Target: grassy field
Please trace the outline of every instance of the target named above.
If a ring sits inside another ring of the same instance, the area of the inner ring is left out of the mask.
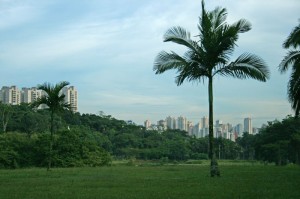
[[[108,167],[94,168],[79,168],[53,169],[48,172],[44,169],[36,169],[0,170],[0,199],[6,199],[96,199],[100,198],[111,199],[197,199],[211,199],[215,198],[230,199],[258,198],[265,199],[269,198],[272,199],[280,198],[285,199],[300,199],[300,167],[296,166],[289,166],[281,167],[252,164],[241,165],[232,163],[234,164],[225,164],[221,166],[222,177],[218,178],[211,178],[208,174],[208,167],[205,165],[181,165],[145,166],[124,166],[120,165]]]

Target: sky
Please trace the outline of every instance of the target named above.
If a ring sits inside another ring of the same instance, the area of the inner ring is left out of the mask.
[[[198,33],[197,25],[201,10],[201,0],[98,0],[44,0],[40,1],[32,0],[0,0],[0,87],[15,85],[19,87],[33,87],[46,82],[53,84],[63,81],[67,81],[78,89],[78,108],[80,113],[88,113],[97,114],[101,111],[118,119],[125,120],[132,120],[138,124],[142,124],[147,119],[154,123],[170,115],[174,117],[183,116],[196,123],[204,116],[208,116],[208,105],[207,82],[184,82],[181,86],[177,86],[175,82],[176,71],[169,71],[156,76],[153,67],[154,59],[160,51],[174,51],[182,55],[186,49],[176,44],[163,42],[163,35],[170,28],[174,26],[181,26],[190,31],[195,40]],[[233,124],[243,123],[243,118],[251,116],[253,125],[259,127],[263,124],[276,119],[280,120],[293,113],[287,98],[287,84],[290,73],[282,74],[278,71],[278,65],[287,52],[281,45],[299,21],[300,0],[245,0],[241,1],[231,0],[206,0],[205,5],[207,10],[212,10],[218,6],[226,8],[228,12],[227,22],[231,24],[243,18],[248,20],[252,24],[252,28],[249,32],[240,34],[235,50],[231,57],[232,61],[245,51],[262,57],[269,67],[271,74],[270,79],[265,83],[250,79],[242,80],[225,77],[216,77],[214,81],[214,119]]]

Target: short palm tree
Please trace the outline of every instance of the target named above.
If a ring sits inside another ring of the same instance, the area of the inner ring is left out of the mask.
[[[292,108],[295,112],[295,116],[299,116],[300,108],[300,47],[300,22],[299,25],[294,28],[286,40],[284,41],[283,46],[286,49],[293,48],[293,49],[289,51],[282,61],[279,66],[280,73],[284,73],[291,67],[292,72],[291,73],[290,79],[288,83],[288,98],[291,103]]]
[[[226,9],[218,7],[211,11],[205,11],[204,1],[202,1],[202,13],[200,17],[198,27],[200,33],[196,36],[200,39],[196,41],[191,40],[190,32],[181,27],[174,27],[168,30],[164,36],[164,42],[173,42],[187,47],[187,50],[183,56],[181,56],[172,51],[171,53],[163,51],[158,54],[155,60],[154,67],[155,74],[160,74],[168,70],[173,69],[177,70],[178,75],[175,80],[178,86],[182,84],[185,80],[190,81],[203,81],[208,78],[209,117],[209,157],[211,160],[210,172],[212,177],[220,174],[217,163],[213,143],[213,80],[216,75],[229,76],[241,79],[252,78],[261,81],[266,81],[269,77],[269,71],[264,61],[259,57],[253,54],[245,53],[239,56],[235,61],[231,62],[229,57],[233,52],[239,33],[248,32],[251,28],[251,24],[247,21],[242,19],[231,25],[226,23],[227,13]]]
[[[45,95],[44,95],[36,101],[32,103],[32,106],[37,108],[41,105],[46,105],[48,110],[49,110],[51,115],[50,134],[49,150],[48,165],[47,170],[50,170],[51,166],[52,158],[53,134],[54,136],[54,118],[55,114],[61,111],[66,109],[70,109],[70,105],[69,104],[65,102],[65,95],[61,93],[61,91],[65,86],[69,85],[69,82],[64,81],[59,83],[54,86],[49,83],[45,83],[41,85],[37,85],[39,86],[37,88],[45,92]]]

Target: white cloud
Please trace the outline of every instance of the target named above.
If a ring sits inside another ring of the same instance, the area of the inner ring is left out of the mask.
[[[0,2],[0,30],[6,29],[9,28],[14,27],[27,22],[33,19],[36,15],[37,14],[35,9],[31,6],[25,5],[18,5],[14,6],[12,2],[15,2],[13,1],[4,1]]]

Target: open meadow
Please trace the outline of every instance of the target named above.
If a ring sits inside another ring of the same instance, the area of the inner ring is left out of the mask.
[[[258,198],[269,199],[280,198],[285,199],[300,198],[300,167],[292,165],[281,167],[271,165],[249,164],[245,165],[237,164],[221,164],[220,168],[223,176],[216,178],[212,178],[208,175],[209,171],[207,164],[163,165],[142,165],[138,166],[114,165],[107,167],[83,168],[55,168],[47,172],[45,168],[40,168],[9,170],[0,170],[0,199],[88,199],[95,198],[118,199],[178,199],[187,198],[191,199],[196,198],[228,198],[232,199],[237,198],[241,199],[246,198]]]

